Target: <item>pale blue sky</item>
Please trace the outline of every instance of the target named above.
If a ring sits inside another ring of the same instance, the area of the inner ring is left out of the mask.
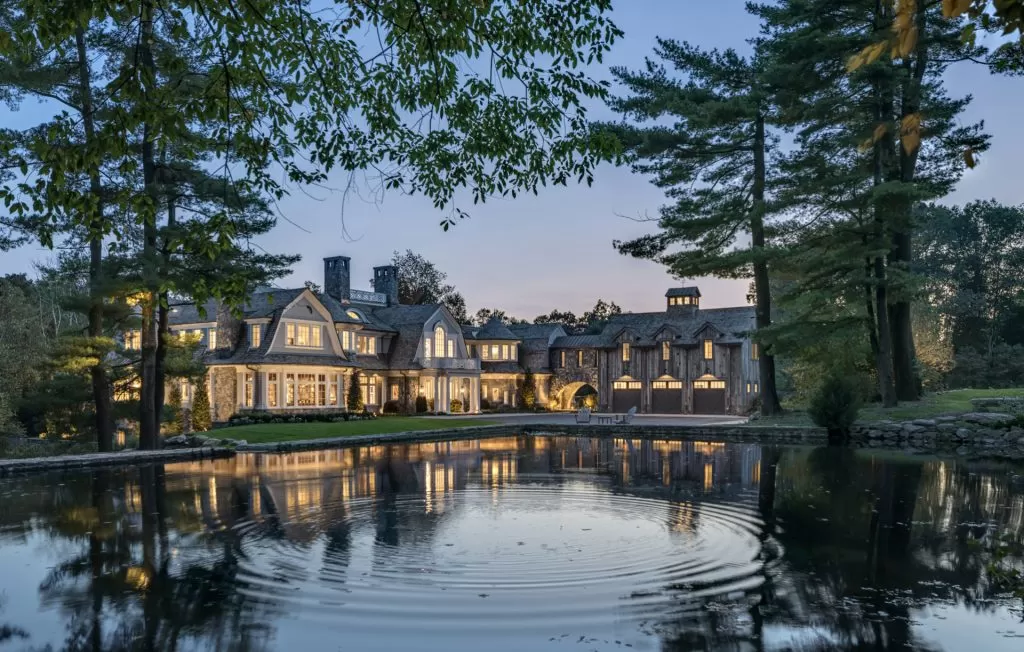
[[[442,216],[423,198],[388,194],[380,202],[351,198],[343,208],[342,193],[316,189],[297,191],[280,203],[280,211],[289,218],[258,243],[270,251],[303,255],[292,276],[281,281],[280,286],[299,285],[305,280],[322,281],[322,257],[341,254],[352,256],[354,287],[367,289],[373,266],[387,263],[393,250],[413,249],[437,264],[464,295],[471,312],[482,307],[498,307],[515,316],[531,319],[554,308],[585,312],[598,297],[614,301],[628,311],[661,310],[665,288],[678,284],[658,264],[626,258],[612,249],[611,240],[632,238],[648,231],[652,225],[634,222],[622,216],[656,215],[663,194],[627,168],[603,167],[596,172],[593,187],[546,188],[537,196],[491,201],[482,206],[469,206],[472,217],[445,233],[438,227]],[[743,12],[743,0],[618,0],[613,20],[626,32],[604,63],[592,69],[595,76],[609,78],[608,65],[639,66],[651,51],[656,35],[685,40],[704,47],[746,47],[744,41],[757,33],[757,22]],[[1024,79],[990,77],[982,68],[964,64],[948,74],[951,93],[973,92],[975,101],[964,120],[983,119],[995,142],[977,170],[968,173],[947,201],[962,202],[977,198],[993,198],[1012,205],[1024,203],[1024,179],[1020,165],[1024,128],[1017,114],[1024,98]],[[706,308],[745,304],[747,282],[698,278]],[[48,259],[51,253],[35,246],[0,254],[0,273],[29,271],[32,261]],[[595,104],[592,115],[596,118],[615,117],[602,107]],[[344,180],[339,176],[331,184],[341,189]]]

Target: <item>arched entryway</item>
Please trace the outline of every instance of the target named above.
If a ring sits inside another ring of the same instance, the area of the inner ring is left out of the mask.
[[[566,410],[575,410],[584,407],[596,408],[598,404],[598,390],[590,384],[585,382],[574,382],[563,387],[560,391],[558,397],[559,408]]]
[[[710,374],[705,374],[693,382],[693,414],[726,414],[726,382]]]

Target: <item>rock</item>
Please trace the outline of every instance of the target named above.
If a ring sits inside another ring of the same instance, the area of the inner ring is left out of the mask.
[[[959,427],[955,433],[956,439],[961,440],[961,441],[970,438],[972,432],[968,429],[963,427]]]
[[[936,430],[940,433],[944,433],[955,432],[957,428],[955,424],[947,422],[942,422],[944,423],[940,423],[936,426]]]
[[[902,426],[902,431],[907,434],[913,434],[922,432],[926,429],[923,426],[912,423],[907,423]]]
[[[932,419],[917,419],[911,422],[913,425],[925,427],[932,427],[936,426],[936,421]]]
[[[164,444],[167,446],[185,446],[189,443],[187,435],[177,435],[165,439]]]
[[[1020,448],[1024,449],[1024,437],[1021,437],[1021,438],[1017,440],[1017,444]]]
[[[1004,413],[991,413],[975,412],[962,415],[959,419],[967,423],[986,424],[1004,423],[1013,419],[1012,415]]]
[[[965,456],[969,454],[970,453],[970,449],[966,446],[959,446],[956,450],[956,454],[961,456]]]
[[[944,424],[951,423],[957,421],[960,417],[953,415],[946,415],[944,416],[936,417],[934,420],[939,424]]]

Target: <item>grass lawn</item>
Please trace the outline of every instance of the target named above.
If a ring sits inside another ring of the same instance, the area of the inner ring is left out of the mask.
[[[252,424],[218,429],[210,435],[222,438],[241,439],[251,443],[271,443],[348,436],[426,430],[441,430],[471,426],[493,425],[498,422],[479,419],[456,419],[450,418],[440,419],[417,417],[383,417],[378,419],[334,422]]]
[[[894,408],[882,408],[875,404],[864,406],[860,413],[860,421],[875,421],[888,419],[901,420],[932,417],[973,411],[970,400],[976,398],[1009,397],[1024,397],[1024,388],[986,390],[976,389],[953,390],[926,395],[921,401],[903,403]],[[753,425],[812,426],[810,419],[802,409],[794,409],[779,417],[754,421]]]

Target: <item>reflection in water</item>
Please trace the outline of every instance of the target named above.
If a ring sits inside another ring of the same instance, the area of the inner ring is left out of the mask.
[[[986,575],[987,553],[976,543],[1002,530],[1020,539],[1024,530],[1024,488],[1008,468],[970,468],[959,462],[883,457],[842,449],[788,449],[722,443],[550,437],[506,438],[363,447],[284,455],[243,455],[224,461],[0,479],[0,616],[30,649],[91,650],[248,650],[543,649],[779,650],[884,649],[956,650],[967,644],[989,650],[1018,649],[1024,629],[1010,599],[995,595]]]

